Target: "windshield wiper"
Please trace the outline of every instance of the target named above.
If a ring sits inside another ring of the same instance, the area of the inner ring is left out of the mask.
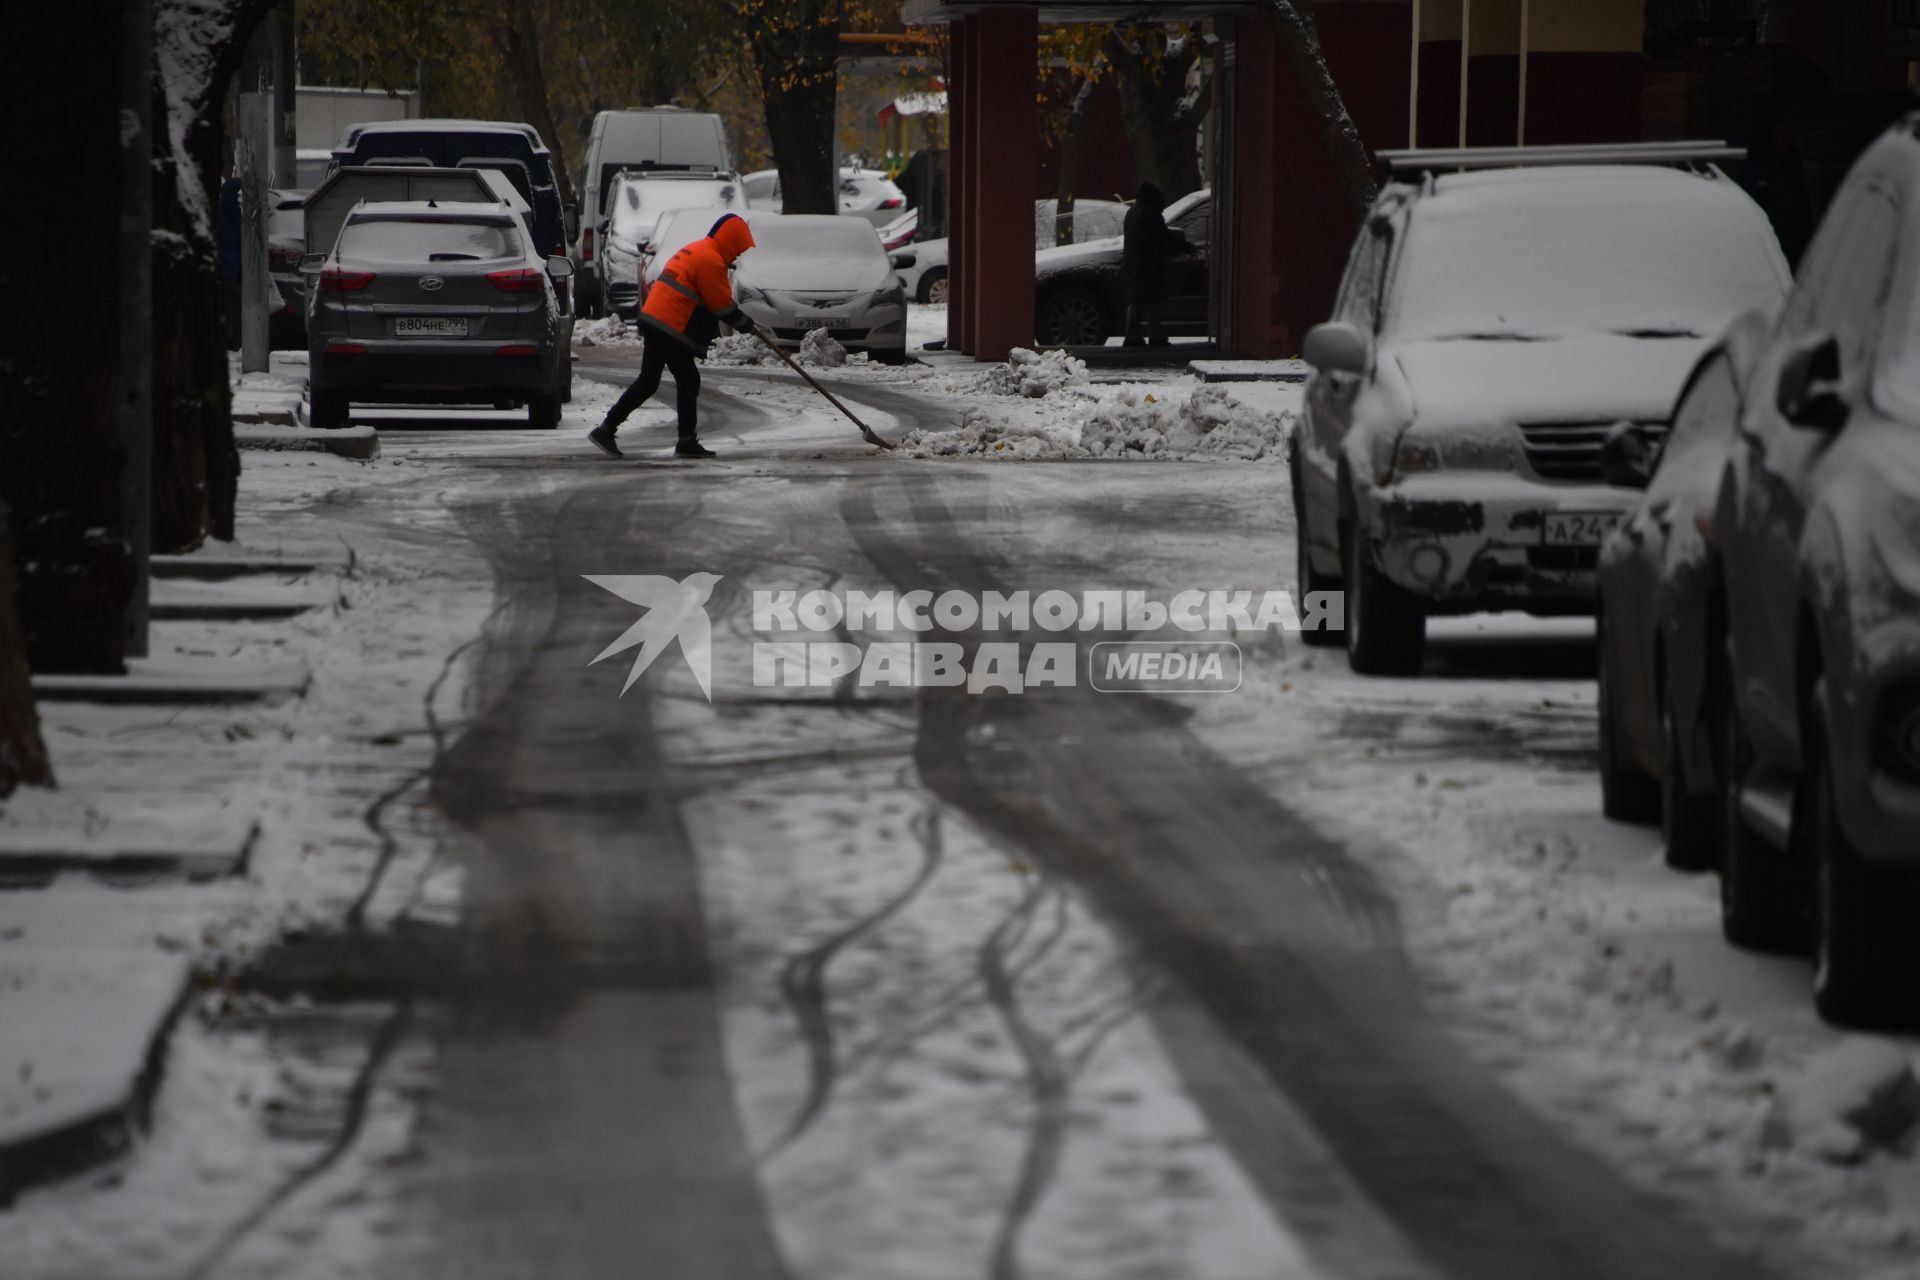
[[[480,255],[471,253],[457,252],[435,252],[428,255],[428,261],[433,262],[466,261],[475,261],[480,260]]]

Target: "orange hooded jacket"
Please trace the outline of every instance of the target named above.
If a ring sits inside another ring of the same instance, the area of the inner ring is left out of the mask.
[[[642,322],[703,353],[717,334],[720,320],[741,328],[750,323],[733,300],[728,273],[729,265],[755,244],[749,225],[736,214],[722,215],[704,238],[690,242],[670,257],[654,285],[649,289],[642,310]]]

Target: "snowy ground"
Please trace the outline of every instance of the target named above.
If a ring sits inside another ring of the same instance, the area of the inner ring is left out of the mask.
[[[1264,1196],[1194,1101],[1145,1005],[1161,989],[1152,964],[1068,882],[1013,855],[990,831],[932,798],[914,753],[911,701],[820,710],[703,699],[680,667],[664,676],[661,721],[699,871],[731,1086],[779,1243],[797,1278],[981,1276],[1011,1247],[1031,1277],[1235,1279],[1326,1274],[1293,1209]],[[1912,1143],[1869,1151],[1834,1124],[1848,1067],[1920,1052],[1915,1039],[1840,1036],[1813,1018],[1803,964],[1736,953],[1719,941],[1714,883],[1665,871],[1656,833],[1599,817],[1589,625],[1480,618],[1436,623],[1429,672],[1419,680],[1367,680],[1281,636],[1246,643],[1246,677],[1236,697],[1189,700],[1193,731],[1262,786],[1358,855],[1391,889],[1427,996],[1476,1055],[1533,1105],[1733,1244],[1761,1241],[1785,1275],[1875,1280],[1920,1276],[1920,1164]],[[44,708],[63,793],[10,804],[0,822],[64,820],[212,804],[258,814],[263,834],[245,880],[122,891],[71,876],[36,894],[0,894],[0,943],[50,919],[93,920],[217,976],[289,929],[334,929],[368,888],[370,918],[459,919],[453,833],[410,782],[474,714],[469,649],[502,600],[461,516],[626,475],[641,505],[675,500],[671,393],[638,413],[621,436],[639,468],[610,472],[579,437],[610,405],[633,344],[595,326],[596,377],[581,376],[560,433],[527,431],[523,414],[383,411],[380,461],[247,453],[242,547],[326,559],[334,607],[273,624],[165,624],[163,653],[307,664],[315,686],[302,702],[238,713]],[[715,495],[684,535],[695,548],[749,547],[753,586],[819,586],[860,559],[833,512],[840,478],[984,476],[988,495],[963,531],[1034,586],[1290,588],[1293,547],[1280,446],[1300,388],[1275,383],[1206,387],[1178,375],[1099,384],[1070,367],[891,369],[856,359],[829,377],[902,450],[881,456],[782,368],[716,369],[703,435],[753,498],[744,510]],[[377,1001],[316,1015],[214,986],[176,1034],[151,1136],[131,1157],[0,1211],[0,1273],[55,1278],[183,1275],[243,1225],[218,1276],[391,1276],[393,1258],[434,1247],[390,1193],[425,1151],[416,1118],[435,1090],[433,1038],[402,1033],[343,1158],[302,1180],[342,1127],[355,1079],[396,1011]],[[910,308],[910,347],[945,334],[943,308]],[[744,683],[721,648],[715,689]],[[1022,1199],[1051,1150],[1042,1196]],[[735,596],[715,623],[741,625]]]

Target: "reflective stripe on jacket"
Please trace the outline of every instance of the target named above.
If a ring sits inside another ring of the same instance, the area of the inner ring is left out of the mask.
[[[648,293],[642,308],[642,322],[702,352],[717,333],[717,320],[739,325],[746,319],[734,303],[727,267],[755,244],[748,224],[735,214],[726,214],[717,221],[707,237],[691,242],[672,255]]]

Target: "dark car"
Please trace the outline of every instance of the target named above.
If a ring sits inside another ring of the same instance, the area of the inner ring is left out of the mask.
[[[1744,408],[1751,375],[1770,334],[1772,318],[1758,311],[1744,314],[1704,354],[1687,379],[1664,440],[1618,427],[1603,447],[1603,464],[1614,484],[1647,486],[1643,500],[1601,547],[1597,577],[1600,757],[1603,807],[1609,817],[1632,821],[1661,820],[1669,865],[1685,870],[1709,870],[1718,863],[1716,808],[1709,717],[1710,673],[1724,646],[1724,620],[1713,616],[1709,603],[1718,590],[1718,566],[1706,538],[1727,453]]]
[[[1736,944],[1770,948],[1813,944],[1815,1007],[1829,1021],[1868,1026],[1920,1026],[1920,116],[1911,116],[1867,150],[1842,185],[1803,261],[1797,284],[1754,374],[1754,394],[1730,447],[1711,527],[1722,578],[1727,640],[1715,717],[1720,753],[1723,925]]]
[[[561,203],[549,153],[535,128],[519,123],[449,119],[409,119],[358,124],[348,129],[332,153],[335,166],[403,165],[503,170],[532,208],[536,247],[542,255],[566,254],[573,209]]]
[[[270,317],[270,340],[274,349],[300,349],[306,345],[305,324],[305,284],[298,265],[305,253],[302,211],[306,191],[277,189],[269,192],[269,210],[267,222],[269,268],[282,304]]]
[[[313,278],[308,314],[312,422],[321,429],[345,426],[351,402],[526,404],[533,427],[556,428],[571,371],[564,313],[553,284],[572,274],[568,258],[537,253],[520,217],[503,204],[394,202],[359,204],[348,217],[331,255],[309,255],[301,265]]]
[[[1099,346],[1124,330],[1126,301],[1122,277],[1122,238],[1116,236],[1040,250],[1035,257],[1036,340],[1044,346]],[[1161,327],[1165,333],[1205,335],[1209,330],[1209,276],[1208,257],[1211,217],[1211,192],[1204,189],[1174,202],[1163,213],[1168,228],[1185,236],[1190,250],[1173,255],[1167,263],[1167,294],[1161,308]]]

